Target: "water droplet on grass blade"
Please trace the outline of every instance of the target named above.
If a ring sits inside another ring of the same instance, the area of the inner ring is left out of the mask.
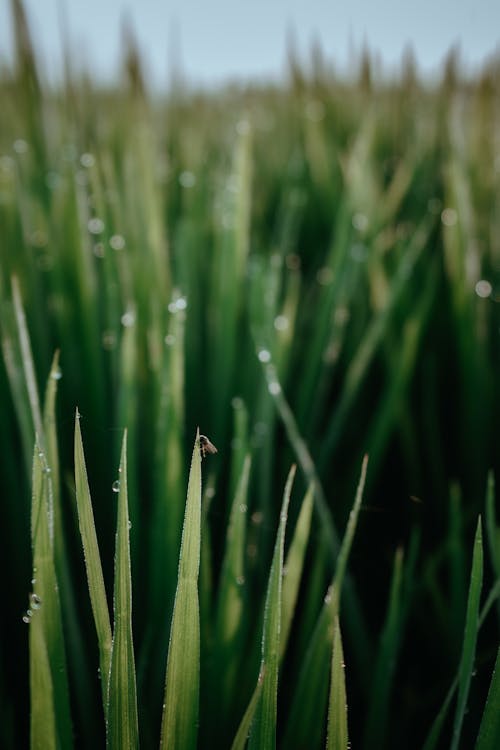
[[[126,311],[121,317],[121,322],[124,327],[130,327],[134,325],[135,321],[135,316],[134,312],[130,311]]]
[[[271,356],[270,352],[266,349],[263,349],[259,350],[257,355],[260,362],[265,363],[267,363],[271,361]]]
[[[30,596],[30,600],[31,606],[34,610],[40,609],[42,602],[40,598],[36,593],[32,593]]]
[[[475,294],[481,298],[487,298],[491,296],[492,290],[492,286],[490,282],[486,280],[481,280],[476,283],[475,288]]]
[[[60,380],[62,377],[62,371],[58,368],[55,369],[50,372],[50,377],[55,380]]]
[[[118,493],[120,490],[120,482],[119,480],[115,480],[112,485],[112,490],[114,493]]]
[[[277,395],[281,392],[281,388],[280,384],[276,381],[270,381],[268,385],[268,390],[271,395]]]
[[[103,232],[105,226],[103,220],[97,217],[93,217],[88,222],[88,229],[91,234],[99,234]]]
[[[118,234],[114,234],[109,240],[109,244],[113,250],[118,251],[124,249],[126,243],[124,237]]]
[[[31,617],[30,617],[26,614],[25,613],[22,617],[22,621],[26,624],[29,624],[31,621]]]
[[[88,168],[89,168],[93,167],[95,163],[95,159],[93,155],[90,153],[83,153],[80,158],[80,163],[83,167]]]

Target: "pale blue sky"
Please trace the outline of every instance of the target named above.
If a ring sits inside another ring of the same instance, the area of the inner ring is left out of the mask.
[[[187,79],[195,83],[210,84],[233,78],[278,78],[284,73],[287,34],[292,29],[300,52],[306,60],[314,37],[320,40],[325,56],[346,72],[353,58],[353,50],[359,50],[364,42],[377,54],[387,72],[395,68],[406,45],[411,42],[422,72],[435,73],[451,45],[459,43],[463,61],[469,66],[478,66],[487,56],[500,49],[500,0],[344,0],[150,0],[25,0],[37,45],[51,80],[57,77],[61,62],[61,16],[65,16],[72,59],[82,61],[102,79],[111,80],[119,68],[122,19],[126,13],[132,22],[145,62],[150,82],[157,86],[166,85],[173,50]],[[0,0],[0,46],[2,57],[9,56],[12,46],[9,0]]]

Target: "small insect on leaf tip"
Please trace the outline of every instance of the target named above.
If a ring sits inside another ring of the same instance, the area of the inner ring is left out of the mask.
[[[199,439],[200,452],[203,459],[207,454],[214,454],[218,452],[217,449],[209,439],[204,435],[200,434]]]

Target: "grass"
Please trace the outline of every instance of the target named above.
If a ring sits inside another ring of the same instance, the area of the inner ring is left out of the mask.
[[[317,55],[310,66],[290,58],[288,81],[279,86],[237,87],[207,94],[177,88],[167,99],[149,97],[138,51],[127,37],[123,82],[104,92],[90,78],[71,73],[58,90],[50,90],[40,74],[20,1],[12,0],[17,42],[15,62],[0,69],[3,116],[0,122],[0,485],[2,496],[0,563],[5,591],[0,628],[0,746],[5,747],[235,747],[291,748],[356,747],[492,748],[498,746],[499,540],[494,480],[500,465],[496,446],[499,301],[498,59],[466,78],[451,54],[439,82],[423,84],[409,63],[393,81],[374,81],[369,57],[350,81],[341,80]],[[201,460],[198,433],[207,434],[219,451]]]

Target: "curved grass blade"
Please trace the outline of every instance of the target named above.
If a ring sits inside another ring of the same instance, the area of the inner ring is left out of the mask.
[[[132,749],[139,747],[136,683],[135,664],[132,631],[132,598],[127,479],[127,432],[125,431],[123,439],[120,466],[120,483],[118,499],[118,508],[115,563],[114,602],[114,627],[110,667],[107,718],[107,747],[118,750],[122,748]]]
[[[76,409],[74,445],[75,477],[76,499],[80,533],[82,541],[91,605],[98,639],[100,667],[103,696],[103,705],[106,712],[107,700],[108,680],[110,671],[112,636],[111,626],[100,557],[95,527],[84,455],[80,424],[80,414]]]
[[[451,750],[457,750],[459,742],[466,706],[473,669],[478,629],[480,597],[481,593],[483,570],[483,555],[481,525],[481,517],[479,517],[474,543],[472,565],[464,635],[463,648],[459,671],[458,695],[454,723]]]
[[[327,744],[327,750],[345,750],[349,747],[348,740],[347,706],[344,657],[338,616],[336,616],[334,622],[333,644],[329,706],[328,717]]]
[[[476,750],[496,750],[500,745],[500,647],[497,655],[482,719],[476,744]]]
[[[45,455],[36,443],[33,465],[32,539],[33,549],[33,591],[30,596],[30,606],[24,618],[30,625],[30,678],[31,700],[31,747],[42,747],[42,738],[55,740],[55,744],[46,747],[72,747],[72,734],[64,639],[54,556],[50,470],[46,462]]]
[[[265,675],[265,670],[261,667],[256,686],[244,715],[238,729],[233,742],[231,746],[231,750],[244,750],[248,737],[249,732],[255,712],[255,711],[260,699]]]
[[[285,531],[291,490],[297,466],[293,465],[290,470],[285,487],[279,525],[270,572],[266,596],[262,643],[262,667],[266,669],[266,674],[261,699],[258,703],[251,729],[249,746],[250,750],[270,750],[276,746],[277,706],[278,675],[280,651],[280,637],[282,598],[282,581]]]
[[[199,704],[200,635],[198,585],[200,558],[201,518],[201,460],[198,429],[193,450],[188,486],[187,497],[179,561],[177,590],[175,597],[167,662],[164,706],[162,720],[160,750],[179,748],[187,750],[196,747]]]
[[[282,619],[280,637],[280,655],[282,659],[286,649],[291,625],[295,609],[302,574],[305,555],[309,537],[313,505],[314,491],[313,485],[311,483],[304,497],[291,544],[285,561],[282,594]]]

